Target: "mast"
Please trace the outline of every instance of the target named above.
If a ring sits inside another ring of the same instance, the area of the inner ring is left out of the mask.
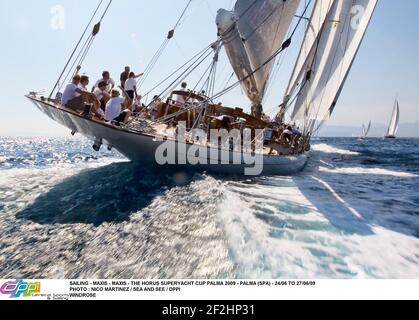
[[[237,0],[233,11],[228,11],[221,8],[218,12],[216,22],[218,27],[218,31],[233,69],[252,105],[252,114],[260,119],[263,111],[262,103],[265,95],[267,84],[275,62],[274,60],[264,65],[278,49],[284,41],[285,38],[299,5],[300,0]]]
[[[322,123],[331,116],[361,44],[377,4],[377,0],[320,0],[316,2],[311,21],[304,42],[286,93],[284,104],[287,105],[291,95],[296,95],[294,108],[291,119],[293,122],[302,121],[314,129],[313,122]],[[312,30],[318,31],[315,34]]]

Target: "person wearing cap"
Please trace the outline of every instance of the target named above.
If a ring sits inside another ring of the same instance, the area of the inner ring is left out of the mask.
[[[127,123],[131,115],[131,111],[127,109],[123,111],[123,106],[125,106],[125,98],[121,97],[121,95],[119,91],[115,89],[114,88],[111,92],[111,98],[106,105],[105,118],[106,121],[119,123]]]

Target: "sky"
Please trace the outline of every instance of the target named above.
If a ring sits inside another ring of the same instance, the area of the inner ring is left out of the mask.
[[[0,50],[0,69],[2,73],[0,83],[3,94],[0,103],[0,136],[60,136],[69,134],[68,130],[59,126],[38,111],[24,96],[27,92],[45,90],[47,96],[100,0],[64,0],[0,0],[0,29],[3,35]],[[399,98],[402,111],[401,122],[410,123],[419,122],[419,21],[417,17],[419,10],[419,0],[392,1],[380,0],[378,6],[334,114],[329,124],[333,126],[358,126],[370,120],[377,124],[383,125],[389,122],[395,97]],[[179,17],[188,0],[115,0],[103,22],[101,31],[83,65],[82,73],[89,74],[92,83],[100,78],[102,71],[109,70],[116,81],[126,65],[131,65],[135,72],[142,72]],[[219,8],[232,9],[234,0],[193,0],[173,39],[140,91],[147,91],[200,50],[216,39],[215,15]],[[298,48],[302,33],[300,32],[285,56],[268,96],[265,107],[268,113],[274,114],[284,93]],[[221,99],[225,105],[238,106],[248,109],[249,103],[240,88]],[[222,88],[232,71],[223,53],[220,60],[217,84]],[[201,76],[203,69],[198,71],[188,80],[191,84]],[[57,24],[57,6],[63,13],[64,20]]]

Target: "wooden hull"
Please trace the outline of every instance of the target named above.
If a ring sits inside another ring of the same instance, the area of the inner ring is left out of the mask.
[[[97,146],[104,145],[115,149],[132,161],[137,163],[142,166],[150,167],[154,167],[158,166],[156,160],[156,151],[164,142],[151,135],[136,131],[124,129],[99,121],[86,118],[80,115],[67,110],[61,109],[54,104],[45,100],[32,96],[27,96],[35,105],[39,110],[55,121],[66,127],[74,133],[78,133],[94,141]],[[208,151],[208,159],[200,159],[202,164],[206,162],[209,164],[190,165],[192,164],[180,165],[165,165],[190,170],[195,170],[226,174],[236,174],[243,175],[246,168],[250,168],[253,166],[246,164],[245,158],[245,154],[239,154],[242,160],[241,164],[233,164],[233,157],[237,157],[237,153],[207,147]],[[297,173],[304,169],[310,156],[306,153],[292,156],[263,156],[263,168],[261,174],[266,175],[288,175]],[[194,145],[172,141],[177,150],[187,150]],[[222,153],[228,153],[229,163],[216,162],[221,156]],[[218,150],[216,159],[211,159],[211,151]]]

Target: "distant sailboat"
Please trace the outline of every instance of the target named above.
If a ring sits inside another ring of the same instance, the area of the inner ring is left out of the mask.
[[[392,117],[390,123],[387,133],[385,136],[385,138],[390,139],[395,139],[398,129],[399,125],[400,113],[400,109],[398,100],[396,98],[395,105],[393,111]]]
[[[362,129],[362,133],[360,137],[358,138],[362,140],[363,140],[367,138],[371,129],[371,125],[372,125],[371,121],[370,121],[367,127],[363,124]]]

